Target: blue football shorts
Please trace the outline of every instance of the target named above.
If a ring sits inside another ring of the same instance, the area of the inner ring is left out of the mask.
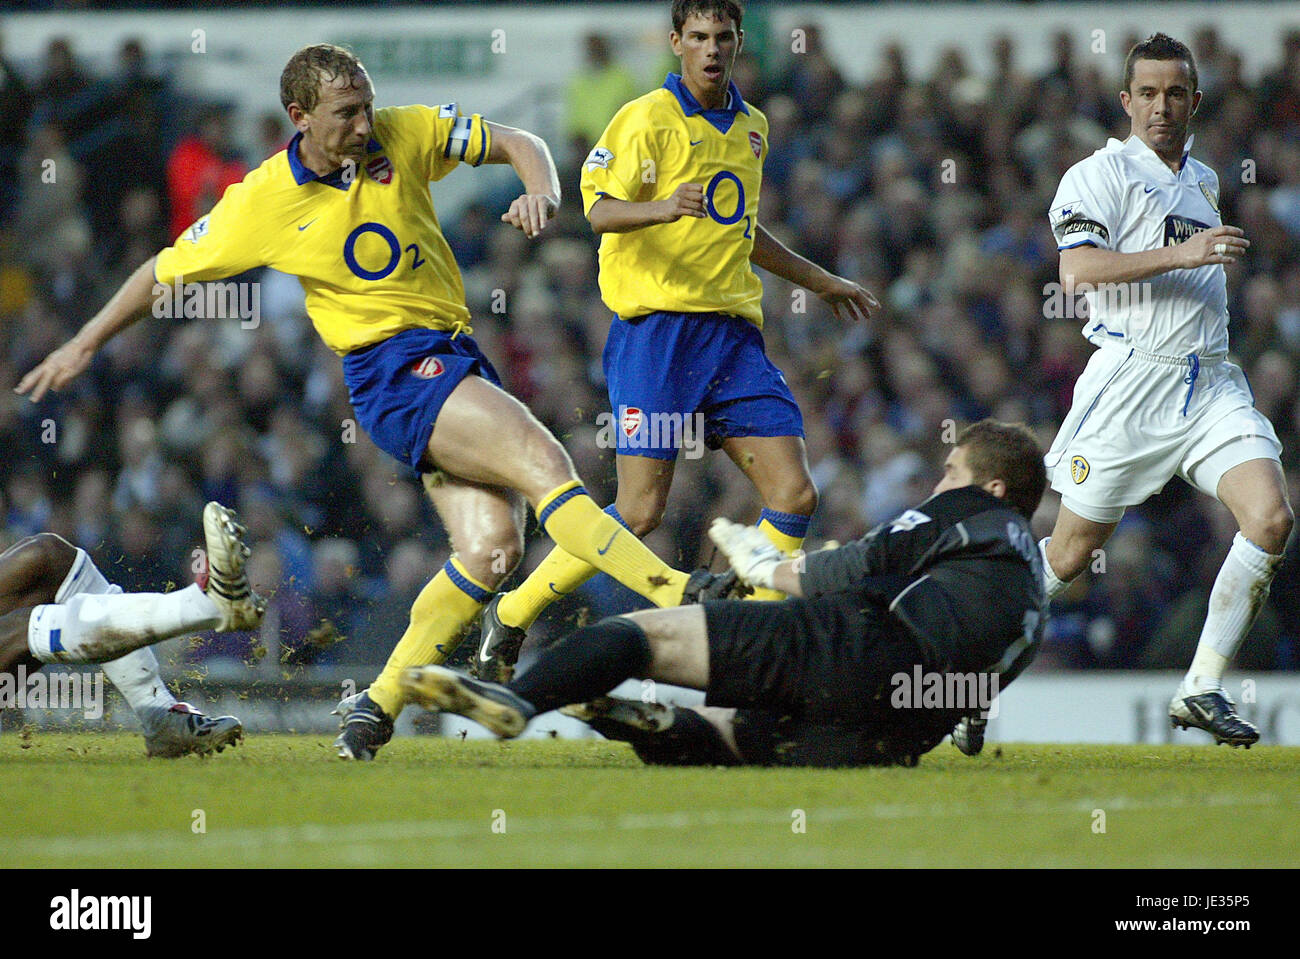
[[[438,414],[455,387],[466,377],[475,374],[500,387],[500,378],[471,335],[422,328],[403,331],[379,343],[348,353],[343,359],[344,377],[355,413],[362,427],[380,449],[419,472]]]
[[[802,415],[781,371],[766,357],[761,332],[749,321],[728,314],[658,312],[625,320],[616,317],[605,346],[603,364],[615,426],[618,454],[674,460],[682,444],[684,430],[703,430],[705,446],[717,450],[730,437],[804,436]]]

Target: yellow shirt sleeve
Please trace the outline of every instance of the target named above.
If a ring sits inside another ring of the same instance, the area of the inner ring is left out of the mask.
[[[174,244],[158,253],[155,265],[155,278],[159,283],[170,285],[179,278],[184,282],[203,282],[230,277],[267,264],[261,245],[261,217],[253,215],[249,208],[249,201],[252,191],[246,181],[230,186],[211,211],[184,231]]]
[[[647,130],[647,119],[640,111],[624,107],[613,119],[584,162],[580,182],[585,214],[589,213],[595,202],[603,196],[625,201],[638,201],[644,192],[653,192],[658,160],[651,133]]]
[[[440,180],[463,162],[477,167],[486,160],[491,148],[491,136],[487,123],[481,115],[462,116],[456,102],[435,107],[416,105],[385,108],[376,113],[377,138],[391,150],[395,147],[415,158],[429,181]]]

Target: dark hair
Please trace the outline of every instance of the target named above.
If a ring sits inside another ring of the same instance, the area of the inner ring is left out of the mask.
[[[966,450],[966,461],[976,485],[981,485],[995,479],[1000,479],[1007,485],[1006,500],[1028,519],[1032,517],[1038,506],[1047,484],[1043,452],[1032,432],[1022,423],[1011,424],[988,418],[967,427],[958,435],[955,445]]]
[[[1157,32],[1146,39],[1134,45],[1125,59],[1124,90],[1130,91],[1134,72],[1134,65],[1137,60],[1184,60],[1188,66],[1191,84],[1191,94],[1198,90],[1198,76],[1193,54],[1186,45],[1162,33]]]
[[[685,22],[690,16],[715,17],[724,21],[729,20],[734,22],[736,30],[740,31],[743,15],[743,3],[738,0],[674,0],[672,7],[672,22],[674,31],[680,35]]]
[[[354,77],[359,74],[365,74],[365,69],[358,58],[348,49],[332,44],[317,44],[300,48],[290,59],[283,70],[280,80],[280,99],[286,110],[290,104],[295,102],[306,112],[310,113],[318,103],[322,82],[329,83],[341,76]]]

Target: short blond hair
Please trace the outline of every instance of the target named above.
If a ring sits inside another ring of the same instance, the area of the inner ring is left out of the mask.
[[[292,56],[282,72],[280,80],[280,99],[286,110],[290,104],[296,102],[303,111],[310,113],[319,101],[322,84],[331,83],[341,76],[352,78],[367,75],[361,62],[350,50],[338,45],[325,43],[303,47]]]

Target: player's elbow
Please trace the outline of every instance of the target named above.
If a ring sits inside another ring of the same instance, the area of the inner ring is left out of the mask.
[[[508,127],[494,127],[493,132],[493,142],[490,154],[501,162],[507,162],[513,165],[535,159],[545,160],[549,155],[545,142],[539,137],[525,130]]]
[[[1068,292],[1072,290],[1075,285],[1082,283],[1092,283],[1093,279],[1089,271],[1090,263],[1090,253],[1096,252],[1090,245],[1080,248],[1062,251],[1059,260],[1059,279],[1064,290]]]
[[[609,209],[602,199],[597,199],[586,215],[594,234],[599,235],[609,232],[610,224],[607,214]]]

